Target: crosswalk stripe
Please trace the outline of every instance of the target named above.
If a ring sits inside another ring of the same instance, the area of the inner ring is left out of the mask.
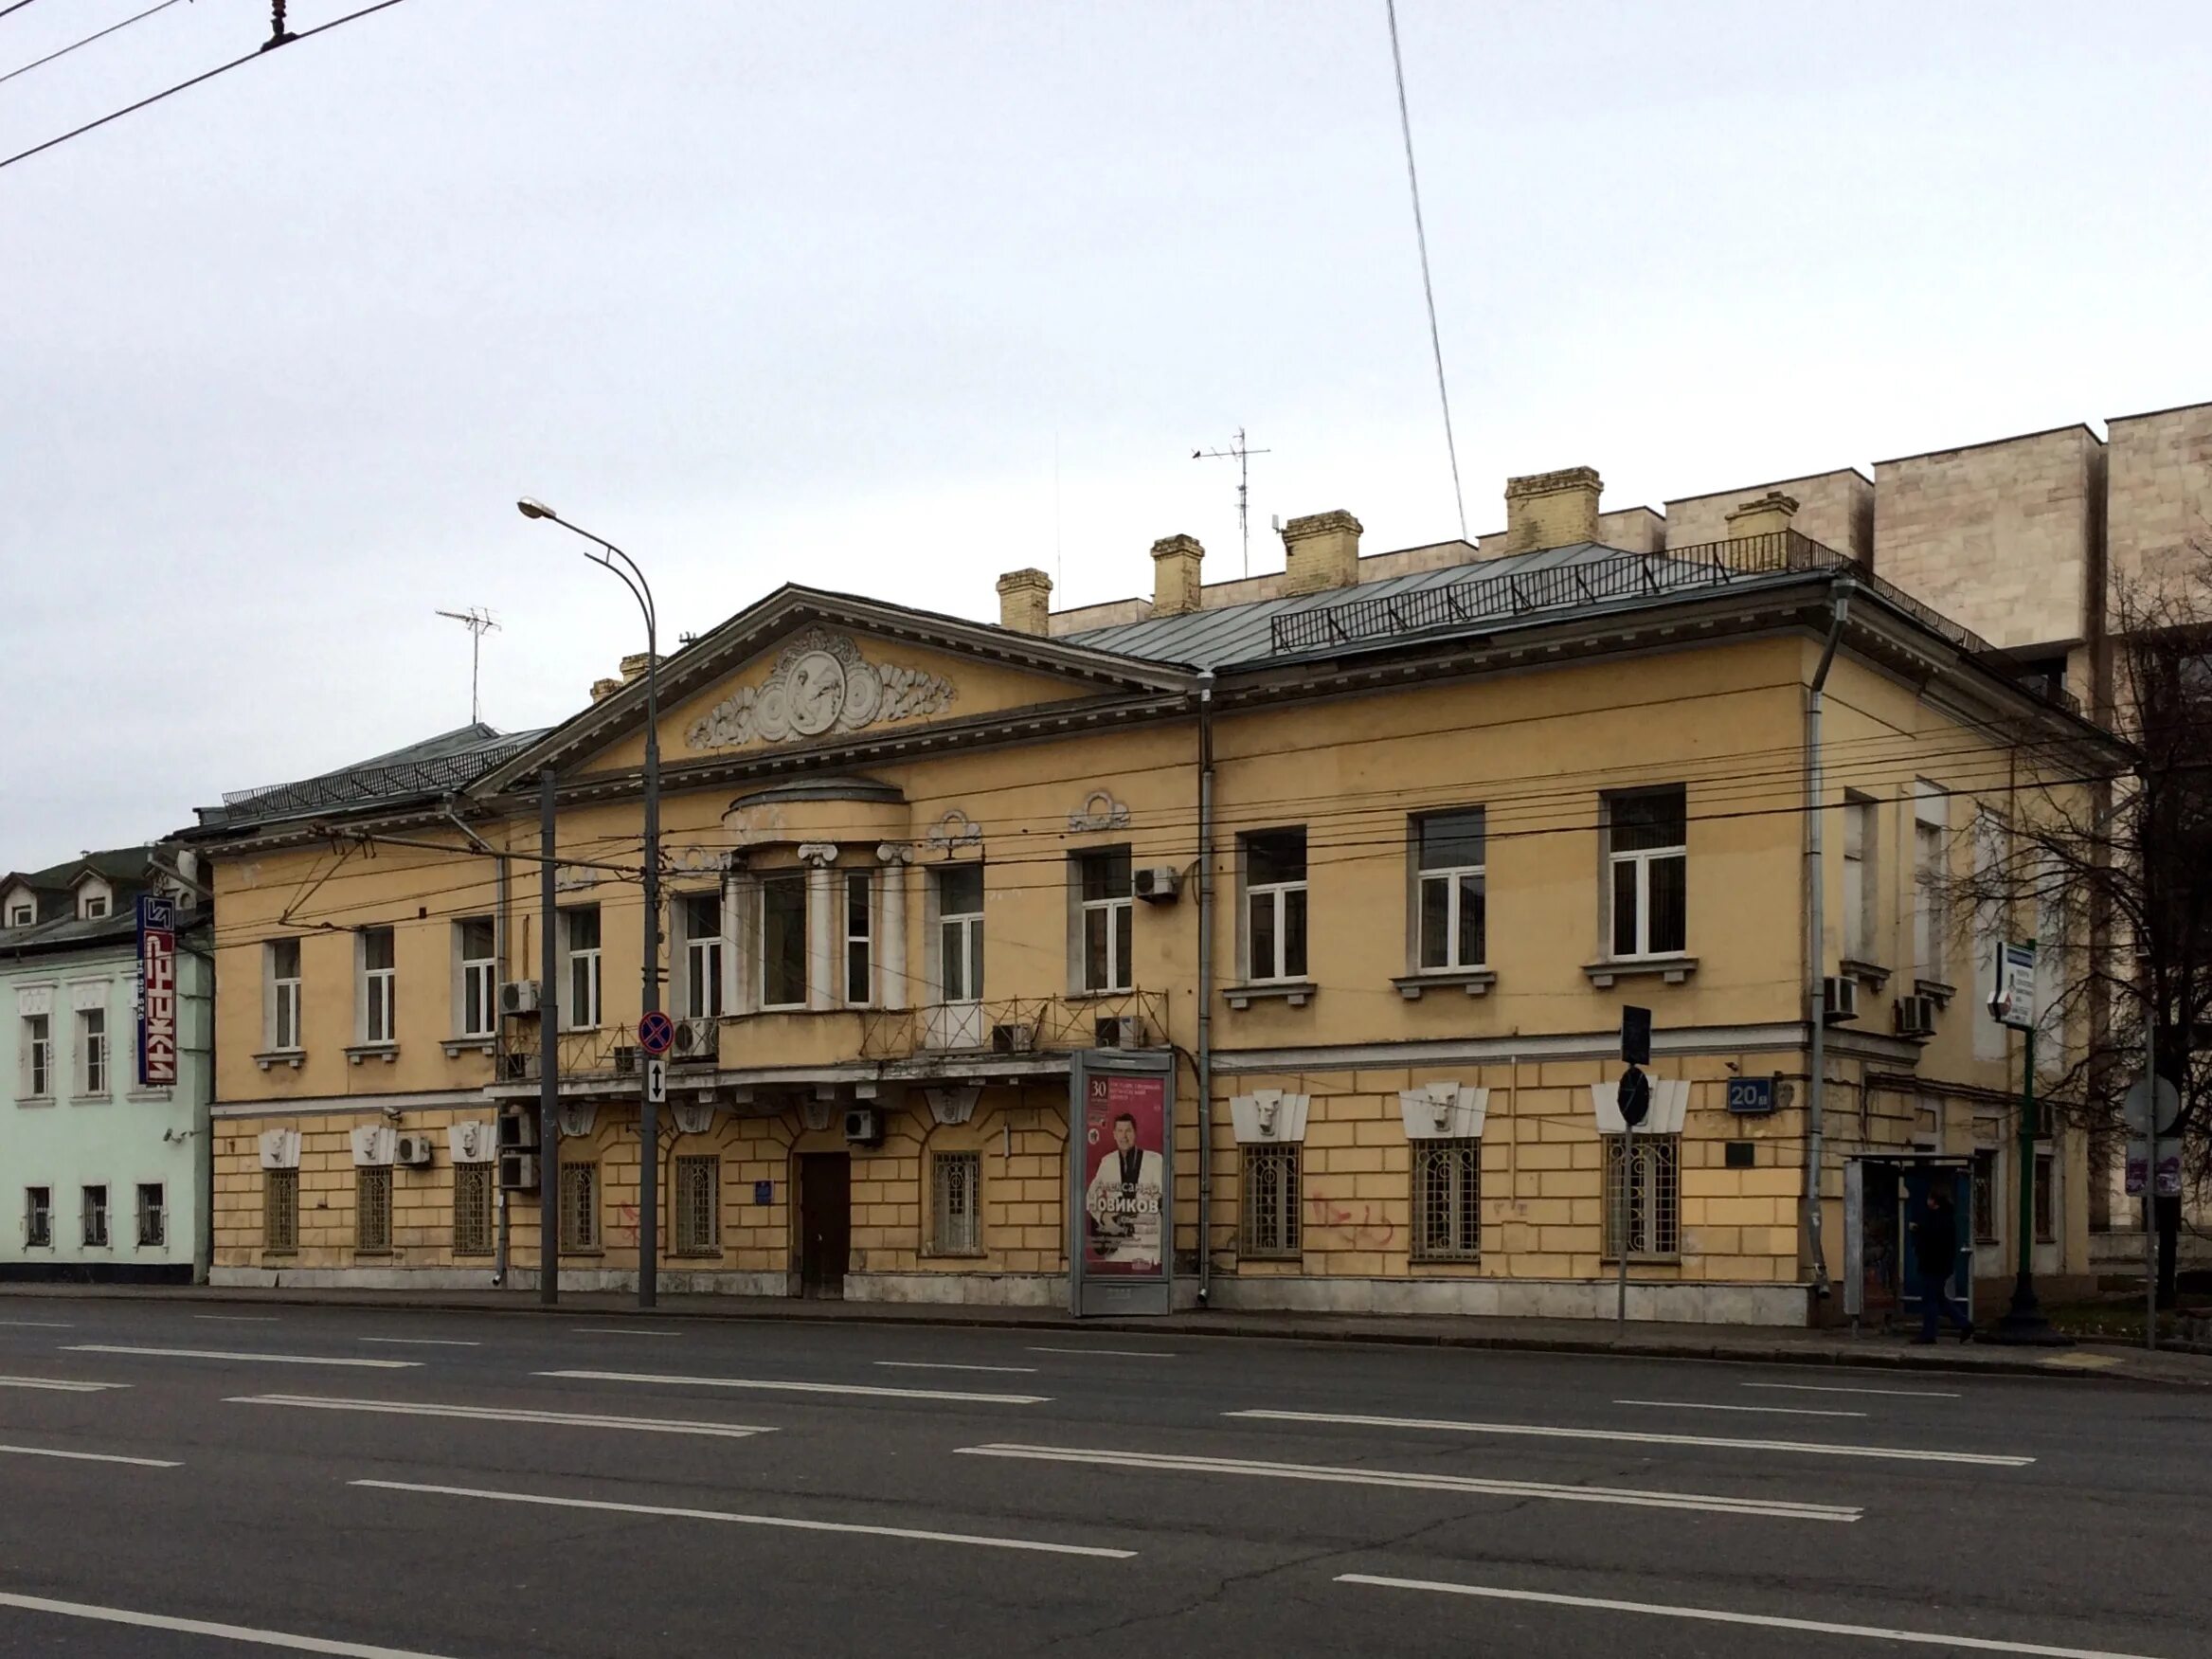
[[[554,1370],[534,1374],[559,1379],[799,1393],[884,1398],[906,1398],[966,1403],[1025,1405],[1047,1403],[1049,1397],[789,1380],[727,1378],[669,1374],[644,1374],[592,1370]]]
[[[498,1408],[423,1402],[283,1395],[226,1398],[225,1403],[267,1405],[330,1411],[604,1429],[621,1431],[739,1438],[776,1431],[759,1426],[691,1420],[597,1415],[513,1408]]]
[[[128,1388],[129,1384],[117,1382],[94,1381],[8,1376],[0,1378],[0,1387],[4,1387],[67,1392],[97,1392]]]
[[[1071,1464],[1093,1469],[1113,1468],[1280,1479],[1467,1494],[1479,1494],[1785,1519],[1852,1523],[1861,1518],[1861,1507],[1514,1480],[1178,1454],[1002,1443],[956,1448],[959,1454]]]

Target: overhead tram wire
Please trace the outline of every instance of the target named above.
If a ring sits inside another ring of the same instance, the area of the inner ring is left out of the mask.
[[[13,0],[13,3],[0,8],[0,18],[4,18],[31,5],[34,0]]]
[[[1448,457],[1462,540],[1467,540],[1467,528],[1450,413],[1424,222],[1420,201],[1394,0],[1385,0],[1390,40],[1422,277]]]
[[[0,84],[52,62],[178,4],[181,0],[158,0],[157,4],[14,69],[0,75]]]
[[[272,38],[248,53],[6,158],[0,158],[0,169],[9,168],[266,55],[272,47],[294,44],[401,3],[401,0],[373,0],[375,2],[314,27]],[[1,19],[32,0],[15,0],[15,4],[0,11]]]

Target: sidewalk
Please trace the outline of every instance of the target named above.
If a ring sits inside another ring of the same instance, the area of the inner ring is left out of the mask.
[[[1075,1319],[1063,1310],[822,1301],[712,1295],[667,1295],[651,1317],[738,1321],[763,1320],[1231,1338],[1578,1354],[2124,1381],[2212,1389],[2212,1356],[2099,1343],[2052,1350],[2005,1348],[1983,1343],[1918,1347],[1897,1336],[1833,1330],[1637,1323],[1618,1341],[1610,1323],[1556,1320],[1196,1311],[1157,1318]],[[343,1307],[539,1316],[640,1317],[627,1292],[563,1292],[557,1309],[541,1309],[532,1290],[367,1291],[302,1289],[187,1288],[12,1284],[0,1287],[0,1299],[61,1298]]]

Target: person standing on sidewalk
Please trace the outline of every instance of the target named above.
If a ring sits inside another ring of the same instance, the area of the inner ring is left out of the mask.
[[[1957,1259],[1958,1240],[1956,1217],[1949,1185],[1940,1180],[1931,1184],[1926,1199],[1913,1226],[1915,1262],[1920,1293],[1922,1324],[1916,1344],[1931,1344],[1935,1342],[1939,1316],[1953,1323],[1960,1330],[1962,1342],[1971,1342],[1975,1329],[1967,1312],[1950,1297],[1948,1287]]]

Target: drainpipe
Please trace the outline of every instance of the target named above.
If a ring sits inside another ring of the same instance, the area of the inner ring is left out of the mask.
[[[494,849],[460,819],[450,797],[445,805],[445,816],[469,842],[495,860],[496,891],[495,920],[495,960],[496,966],[494,989],[495,999],[506,973],[512,912],[511,867],[508,856]],[[495,1288],[504,1287],[509,1267],[510,1219],[507,1193],[495,1179],[493,1196],[495,1212],[495,1254],[492,1282]],[[499,1015],[494,1010],[495,1028]]]
[[[1832,584],[1832,621],[1806,701],[1807,818],[1807,924],[1806,1001],[1810,1023],[1810,1073],[1807,1092],[1806,1180],[1806,1222],[1816,1297],[1825,1300],[1830,1290],[1825,1261],[1821,1175],[1825,1155],[1825,907],[1824,764],[1822,730],[1825,682],[1843,629],[1853,582],[1844,574]]]
[[[1198,1303],[1201,1308],[1210,1305],[1211,1272],[1211,1035],[1214,965],[1213,819],[1214,766],[1211,721],[1214,674],[1206,668],[1197,675],[1198,767],[1196,890],[1197,911],[1197,1011],[1196,1056],[1198,1148]]]

